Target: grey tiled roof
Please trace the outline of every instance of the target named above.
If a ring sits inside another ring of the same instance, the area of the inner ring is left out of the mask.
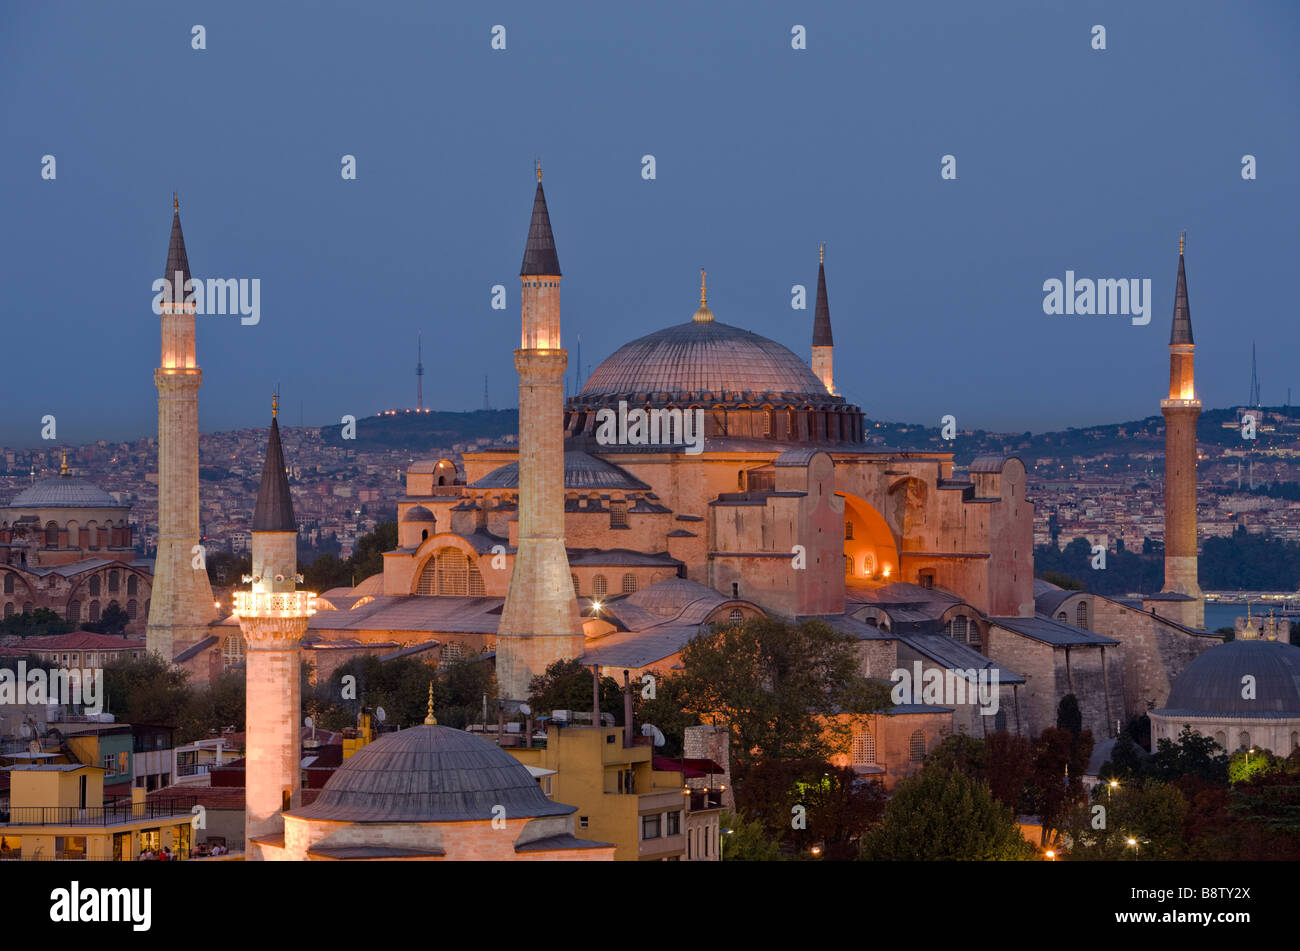
[[[1055,646],[1109,646],[1118,645],[1118,641],[1091,632],[1075,626],[1039,616],[1029,617],[989,617],[990,621],[1002,627],[1031,638]]]
[[[173,290],[173,299],[184,300],[184,282],[188,282],[191,278],[187,255],[178,210],[175,209],[170,236],[169,247],[163,277],[170,282],[174,280],[174,274],[179,270],[183,275],[181,288]]]
[[[42,480],[18,493],[8,505],[14,508],[38,508],[61,507],[90,508],[127,508],[98,487],[82,479],[68,476],[57,476]]]
[[[650,486],[619,467],[582,451],[565,451],[564,456],[564,488],[569,489],[591,489],[650,490]],[[494,470],[472,484],[471,488],[517,488],[519,483],[517,460]]]
[[[902,634],[898,639],[909,647],[943,667],[956,670],[981,669],[998,670],[999,683],[1022,684],[1026,682],[1023,677],[1004,667],[968,645],[959,642],[945,634],[930,633],[926,634]]]
[[[524,765],[495,744],[462,731],[435,725],[422,725],[383,736],[358,750],[335,772],[312,804],[291,812],[291,816],[320,820],[360,822],[439,821],[443,822],[491,820],[499,807],[504,807],[506,815],[513,818],[570,815],[577,808],[548,800]]]

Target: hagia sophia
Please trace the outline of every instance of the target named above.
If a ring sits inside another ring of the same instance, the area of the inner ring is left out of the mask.
[[[383,570],[353,586],[315,593],[298,590],[293,505],[274,411],[253,526],[253,567],[229,617],[216,618],[207,575],[191,561],[198,538],[198,369],[192,304],[164,305],[159,369],[159,547],[154,569],[135,561],[124,507],[66,474],[27,489],[0,511],[0,562],[7,605],[43,597],[68,617],[93,618],[111,596],[147,621],[147,646],[205,682],[231,662],[244,664],[247,679],[248,839],[253,858],[484,857],[477,833],[503,795],[518,805],[512,857],[609,858],[612,846],[574,837],[570,808],[541,795],[526,769],[485,741],[434,722],[382,738],[352,760],[309,807],[298,800],[299,663],[323,677],[357,653],[415,652],[430,661],[475,655],[493,660],[503,700],[526,701],[531,679],[555,660],[574,657],[617,679],[672,671],[686,645],[707,628],[759,616],[821,620],[854,640],[863,675],[885,679],[900,668],[998,684],[996,711],[970,702],[903,704],[858,727],[836,761],[867,775],[894,774],[952,733],[1034,735],[1055,724],[1058,703],[1072,693],[1097,740],[1116,736],[1130,718],[1151,711],[1154,741],[1190,725],[1235,746],[1263,744],[1284,755],[1300,744],[1300,650],[1271,636],[1228,643],[1204,629],[1204,597],[1197,583],[1195,347],[1180,243],[1166,400],[1165,584],[1137,604],[1036,581],[1025,463],[1015,456],[982,456],[960,469],[951,453],[867,446],[864,411],[837,393],[826,258],[820,254],[809,358],[714,316],[703,274],[693,316],[619,347],[565,400],[559,257],[539,168],[521,270],[518,445],[411,464],[398,505],[398,547],[383,555]],[[597,421],[627,407],[703,417],[703,451],[672,442],[604,438]],[[190,274],[176,205],[165,273]],[[1258,707],[1233,695],[1235,682],[1258,669]]]

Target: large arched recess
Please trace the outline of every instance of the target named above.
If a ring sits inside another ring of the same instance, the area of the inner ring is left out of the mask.
[[[852,494],[839,492],[844,501],[845,535],[853,534],[843,540],[845,561],[844,567],[846,584],[897,579],[899,560],[896,539],[884,517],[864,499]],[[852,571],[848,570],[850,558],[852,562]]]

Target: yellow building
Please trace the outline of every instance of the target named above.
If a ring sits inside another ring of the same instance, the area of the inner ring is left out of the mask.
[[[145,802],[145,789],[133,789],[131,798],[103,805],[103,768],[77,764],[12,766],[9,813],[0,815],[0,860],[106,860],[125,861],[135,859],[142,851],[169,848],[180,857],[188,857],[192,841],[192,800],[178,799]]]
[[[615,860],[679,860],[687,858],[687,828],[702,812],[717,813],[720,807],[717,801],[688,788],[682,772],[655,770],[650,738],[634,736],[618,727],[573,726],[553,722],[548,726],[546,747],[507,749],[526,766],[555,773],[541,776],[542,789],[557,800],[578,806],[576,836],[615,844]],[[708,856],[716,856],[717,822],[695,822],[712,836]],[[701,840],[698,850],[701,859],[706,854]]]

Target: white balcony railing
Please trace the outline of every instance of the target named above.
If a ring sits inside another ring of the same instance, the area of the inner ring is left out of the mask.
[[[271,592],[235,591],[234,596],[235,610],[233,614],[237,617],[302,617],[314,615],[316,594],[308,591]]]

